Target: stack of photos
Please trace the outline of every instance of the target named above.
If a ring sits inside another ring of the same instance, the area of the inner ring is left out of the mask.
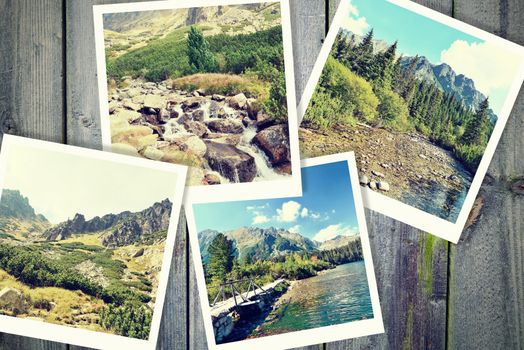
[[[97,151],[4,135],[0,160],[0,315],[1,331],[95,348],[155,349],[156,345],[179,213],[182,199],[187,168]]]
[[[403,0],[342,0],[299,106],[301,120],[300,151],[304,158],[355,150],[359,168],[360,182],[364,188],[364,202],[367,207],[456,243],[459,238],[524,78],[524,48],[411,2]]]
[[[303,197],[223,202],[185,204],[193,256],[203,313],[208,344],[211,349],[249,349],[290,348],[384,332],[364,213],[353,152],[303,161],[302,169]]]
[[[94,6],[103,140],[106,150],[167,162],[189,166],[187,183],[189,195],[215,199],[234,196],[244,199],[264,193],[271,195],[301,195],[298,139],[289,7],[287,0],[270,2],[229,0],[223,1],[202,1],[197,8],[193,0]]]

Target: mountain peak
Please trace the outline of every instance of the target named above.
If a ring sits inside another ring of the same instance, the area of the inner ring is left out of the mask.
[[[2,194],[0,201],[0,216],[20,219],[47,222],[47,219],[41,214],[36,215],[34,208],[30,205],[28,197],[24,197],[19,190],[3,189]]]

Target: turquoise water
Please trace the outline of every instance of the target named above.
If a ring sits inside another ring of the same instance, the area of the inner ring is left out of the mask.
[[[358,320],[374,318],[364,262],[356,262],[339,266],[320,275],[297,282],[291,291],[282,297],[284,301],[289,297],[289,302],[284,302],[278,310],[249,337],[257,337],[339,324]]]

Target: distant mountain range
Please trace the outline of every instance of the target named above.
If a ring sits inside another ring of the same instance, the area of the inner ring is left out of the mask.
[[[465,108],[476,111],[480,104],[486,97],[486,96],[476,89],[474,81],[462,74],[457,74],[447,63],[434,64],[424,56],[419,56],[417,62],[415,69],[415,76],[419,79],[436,85],[441,91],[455,95],[463,104]],[[374,40],[374,52],[380,52],[385,51],[391,44],[381,40]],[[405,70],[410,66],[414,57],[407,56],[403,56],[400,63]],[[496,114],[490,109],[490,119],[492,123],[496,122],[497,118]],[[354,34],[355,42],[360,43],[363,37]],[[343,32],[346,37],[353,35],[350,31],[344,30]]]
[[[237,255],[240,260],[246,257],[264,260],[296,252],[311,252],[334,249],[360,239],[359,236],[338,236],[333,239],[323,242],[317,242],[312,240],[297,233],[293,233],[283,229],[279,229],[272,227],[265,229],[253,227],[243,227],[238,229],[229,231],[223,233],[228,239],[233,240],[237,251]],[[215,230],[203,230],[198,235],[200,249],[203,261],[207,263],[209,253],[208,252],[209,247],[213,240],[219,232]]]
[[[148,235],[163,231],[168,229],[172,204],[168,199],[155,203],[151,207],[136,213],[127,211],[117,214],[109,214],[88,220],[81,214],[76,214],[73,218],[52,227],[43,215],[37,215],[26,197],[22,196],[19,191],[4,190],[0,203],[0,219],[4,220],[17,219],[17,228],[27,227],[19,222],[30,222],[39,221],[47,223],[40,232],[31,232],[31,239],[54,241],[64,240],[74,235],[101,233],[100,239],[103,245],[109,247],[125,246],[134,243]]]

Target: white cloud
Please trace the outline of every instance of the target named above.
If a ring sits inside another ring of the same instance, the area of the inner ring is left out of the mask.
[[[358,35],[364,35],[367,31],[370,26],[369,25],[365,17],[359,16],[359,12],[358,8],[349,1],[349,10],[347,16],[344,20],[341,26]]]
[[[316,212],[312,212],[310,215],[311,218],[315,220],[319,219],[321,216],[321,214]]]
[[[300,217],[304,218],[308,216],[309,210],[305,207],[303,208],[302,209],[300,213]]]
[[[281,209],[277,209],[277,220],[279,221],[288,222],[292,222],[296,220],[299,215],[301,204],[297,202],[293,201],[284,202]]]
[[[294,233],[299,233],[300,231],[300,225],[295,225],[291,227],[288,230],[289,232]]]
[[[267,216],[260,214],[255,216],[254,215],[252,222],[253,226],[255,224],[261,224],[269,222],[270,220]]]
[[[517,69],[520,63],[519,57],[498,45],[491,42],[474,43],[470,44],[463,40],[456,40],[448,49],[441,52],[441,61],[451,66],[457,74],[462,74],[474,80],[476,88],[484,94],[488,96],[493,90],[508,87],[513,80]]]
[[[320,230],[313,238],[314,241],[323,242],[335,238],[338,236],[348,236],[355,235],[357,232],[351,228],[340,224],[332,224]]]

